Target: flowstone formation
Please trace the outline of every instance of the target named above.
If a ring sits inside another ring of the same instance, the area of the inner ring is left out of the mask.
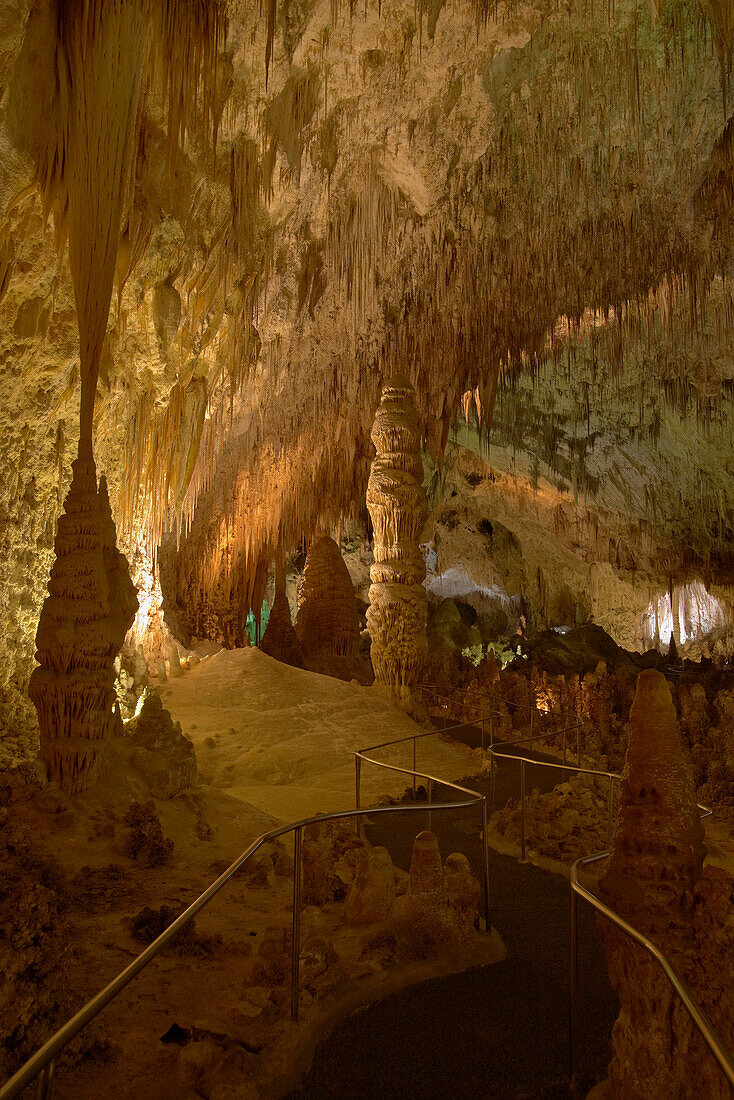
[[[694,888],[701,875],[705,849],[692,776],[678,733],[676,716],[667,682],[662,674],[652,669],[641,672],[630,714],[628,748],[621,787],[619,813],[609,865],[600,883],[601,898],[676,961],[693,948]],[[690,1095],[692,1065],[688,1057],[695,1057],[696,1069],[707,1077],[711,1091],[700,1080],[701,1095],[727,1095],[717,1090],[718,1072],[669,981],[648,954],[600,918],[599,926],[605,945],[610,982],[620,996],[620,1013],[612,1034],[613,1058],[608,1071],[614,1096],[668,1098]]]
[[[315,537],[307,556],[298,596],[298,607],[295,630],[307,661],[314,662],[330,657],[356,658],[359,644],[359,623],[353,585],[339,548],[334,540],[320,531]]]
[[[64,791],[71,794],[84,790],[92,779],[106,738],[111,735],[116,701],[114,660],[134,619],[138,604],[135,589],[130,579],[126,558],[116,549],[116,534],[108,499],[105,479],[101,477],[98,490],[94,460],[90,457],[78,457],[73,464],[73,479],[58,526],[55,544],[56,555],[48,585],[49,595],[42,608],[36,639],[38,666],[30,677],[29,694],[38,712],[42,755],[47,764],[49,777]]]
[[[260,648],[267,654],[277,660],[301,669],[304,664],[303,650],[297,634],[292,624],[290,607],[286,593],[286,578],[284,563],[280,560],[276,563],[275,580],[275,595],[265,632],[260,643]]]
[[[424,587],[425,565],[419,546],[419,538],[427,513],[425,492],[422,483],[421,436],[411,382],[396,375],[383,387],[381,404],[376,414],[371,436],[376,452],[371,469],[366,499],[374,530],[374,563],[371,568],[370,606],[367,612],[367,623],[372,641],[371,654],[376,683],[389,691],[401,707],[409,712],[416,707],[415,690],[426,654],[427,595]]]

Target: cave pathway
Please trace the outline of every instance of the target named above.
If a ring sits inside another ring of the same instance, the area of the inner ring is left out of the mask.
[[[355,1012],[337,1025],[318,1047],[311,1068],[289,1100],[373,1100],[418,1095],[429,1098],[548,1098],[569,1096],[568,1071],[570,887],[566,878],[490,851],[490,915],[508,950],[507,961],[414,985]],[[618,1007],[607,980],[603,954],[589,906],[579,906],[582,1008],[581,1019],[581,1087],[587,1089],[603,1077],[609,1057],[609,1038]],[[482,865],[476,810],[432,815],[443,857],[453,851],[464,851],[475,869]],[[369,826],[370,842],[387,846],[396,864],[407,867],[412,843],[412,832],[386,813]],[[496,780],[496,806],[518,793],[518,764],[510,761],[499,764]],[[528,788],[550,789],[554,778],[548,769],[528,767]],[[466,785],[489,794],[489,783],[472,776]],[[477,743],[479,732],[468,727],[459,735],[470,744]]]

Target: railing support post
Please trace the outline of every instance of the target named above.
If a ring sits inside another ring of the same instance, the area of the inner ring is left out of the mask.
[[[610,774],[609,779],[608,808],[606,846],[607,850],[611,849],[613,814],[613,808],[615,784],[614,776]]]
[[[38,1078],[36,1090],[36,1100],[51,1100],[53,1089],[54,1061],[52,1060],[42,1070]]]
[[[520,771],[520,787],[521,809],[521,859],[524,863],[526,859],[526,763],[523,758],[520,762],[521,766]]]
[[[428,806],[427,813],[427,827],[428,831],[432,831],[432,813],[431,809],[433,785],[430,777],[427,781],[427,802]]]
[[[491,813],[494,814],[495,810],[495,772],[496,766],[495,755],[492,751],[490,754],[490,797]]]
[[[564,726],[563,731],[563,766],[565,770],[567,762],[567,728],[568,727]],[[565,771],[562,771],[562,782],[565,782],[566,776]]]
[[[485,930],[488,934],[490,927],[489,888],[489,853],[488,830],[488,816],[486,795],[482,799],[482,824],[483,846],[484,880],[485,920]]]
[[[571,886],[570,939],[570,970],[569,1035],[569,1072],[570,1090],[573,1097],[577,1096],[577,1067],[578,1045],[579,1003],[578,963],[578,897],[575,890]]]
[[[413,774],[412,783],[413,795],[415,800],[416,788],[416,772],[417,768],[416,741],[416,737],[413,735],[412,744],[412,768]]]
[[[299,1013],[299,989],[300,947],[301,901],[302,845],[302,826],[298,825],[294,832],[294,870],[293,893],[292,938],[291,999],[291,1019],[297,1022]]]

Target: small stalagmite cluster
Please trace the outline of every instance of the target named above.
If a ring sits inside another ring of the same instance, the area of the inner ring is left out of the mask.
[[[138,604],[125,557],[116,549],[116,534],[108,499],[105,479],[101,477],[98,490],[94,460],[90,457],[78,457],[73,464],[73,479],[58,526],[55,544],[56,555],[49,583],[49,596],[43,605],[36,638],[38,666],[31,676],[29,692],[38,712],[41,737],[41,753],[47,764],[50,779],[55,780],[63,791],[71,794],[84,790],[95,774],[95,767],[114,722],[114,660],[133,621]]]
[[[419,678],[426,651],[427,596],[424,585],[425,565],[418,541],[427,515],[420,448],[421,440],[412,384],[406,379],[396,375],[384,386],[371,437],[376,450],[367,490],[367,504],[374,530],[374,563],[371,568],[370,606],[366,615],[372,641],[371,656],[377,684],[389,689],[400,706],[409,711],[415,707],[414,690]]]
[[[355,658],[359,644],[359,623],[353,585],[339,548],[335,541],[324,532],[317,532],[308,553],[299,589],[295,630],[307,661],[315,661],[327,657]]]
[[[285,570],[282,560],[276,562],[275,579],[275,594],[266,629],[260,643],[260,648],[268,655],[281,662],[299,668],[303,668],[304,660],[301,644],[292,623],[290,607],[286,593],[285,582]]]
[[[600,884],[602,900],[679,963],[694,948],[692,918],[695,886],[701,875],[705,849],[691,770],[682,747],[670,691],[662,673],[649,669],[640,674],[630,715],[628,747],[620,795],[619,816],[609,864]],[[608,1072],[615,1097],[645,1096],[652,1099],[689,1096],[690,1066],[684,1054],[701,1046],[696,1058],[705,1066],[711,1064],[705,1049],[675,991],[656,963],[640,948],[600,918],[599,927],[605,944],[610,980],[620,997],[620,1014],[612,1032],[613,1058]],[[713,1066],[710,1088],[700,1094],[716,1095],[717,1070]]]

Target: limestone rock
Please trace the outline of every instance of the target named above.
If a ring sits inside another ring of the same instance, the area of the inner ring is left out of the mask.
[[[447,857],[444,866],[444,884],[447,905],[453,916],[460,937],[469,936],[478,927],[481,886],[478,880],[472,873],[467,857],[461,853],[453,853]]]
[[[112,733],[114,693],[114,660],[133,621],[138,602],[124,556],[116,550],[116,537],[104,477],[97,488],[95,463],[90,457],[78,457],[73,464],[73,479],[57,529],[54,562],[36,636],[38,666],[32,674],[28,692],[38,711],[42,755],[48,765],[49,775],[65,792],[74,793],[84,790],[93,777],[104,742]]]
[[[304,905],[320,905],[330,901],[343,900],[347,895],[356,875],[360,856],[364,848],[364,842],[356,836],[353,823],[335,820],[314,823],[304,828],[302,855],[302,895]]]
[[[139,715],[130,721],[126,732],[134,745],[148,751],[138,755],[138,763],[153,796],[162,799],[169,799],[185,789],[196,785],[198,776],[194,746],[183,734],[179,723],[174,723],[169,712],[165,710],[156,692],[147,694]]]
[[[376,415],[371,437],[376,451],[371,469],[366,499],[374,530],[374,563],[371,568],[370,605],[367,612],[367,623],[372,641],[371,656],[377,684],[389,688],[397,703],[409,712],[416,708],[415,689],[425,660],[427,600],[424,584],[425,564],[418,543],[427,512],[420,449],[421,439],[412,386],[406,378],[396,376],[383,387],[381,403]]]
[[[345,910],[347,923],[351,925],[358,925],[375,923],[389,919],[395,911],[396,893],[395,873],[389,853],[384,847],[378,847],[367,853],[362,854],[351,890],[346,900]]]
[[[683,751],[669,688],[663,675],[651,669],[640,674],[630,717],[627,753],[620,795],[620,809],[609,865],[600,883],[601,898],[680,964],[694,948],[692,918],[695,887],[701,873],[705,849],[691,772]],[[702,1042],[666,977],[650,957],[600,917],[598,923],[605,946],[610,982],[620,996],[620,1014],[612,1033],[613,1058],[608,1072],[615,1097],[643,1096],[656,1100],[689,1096],[691,1066],[686,1052],[697,1052],[693,1062],[700,1064]],[[711,1084],[705,1089],[701,1083],[701,1095],[725,1096]]]
[[[304,654],[309,661],[330,656],[353,658],[357,655],[360,635],[357,607],[351,579],[336,542],[325,533],[318,533],[314,539],[307,556],[298,596],[298,607],[295,629]]]
[[[285,589],[285,570],[279,561],[276,565],[275,596],[265,632],[260,643],[260,648],[274,659],[301,669],[304,664],[303,652],[299,638],[292,624],[290,606]]]

